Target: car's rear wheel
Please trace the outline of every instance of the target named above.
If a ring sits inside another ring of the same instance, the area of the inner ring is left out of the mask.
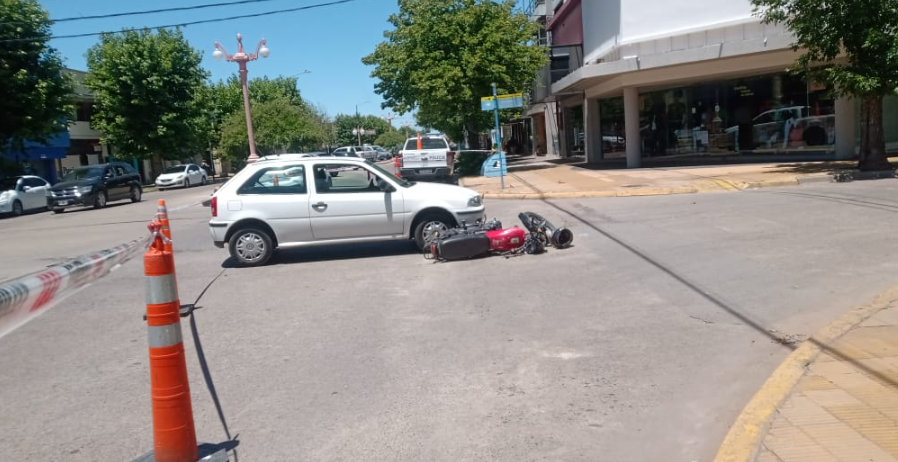
[[[206,185],[207,181],[207,179],[204,175],[201,179],[201,181],[200,185],[202,186]]]
[[[108,199],[107,194],[105,191],[100,191],[97,195],[95,200],[94,207],[94,208],[101,209],[99,208],[104,208],[107,204]]]
[[[131,186],[130,193],[130,198],[132,203],[140,202],[142,198],[142,192],[140,188],[136,186]]]
[[[423,251],[425,247],[429,245],[431,240],[438,235],[443,234],[450,228],[455,226],[454,220],[448,214],[432,213],[428,213],[419,220],[414,230],[414,238],[418,249]]]
[[[24,213],[24,209],[22,204],[19,200],[15,200],[13,203],[12,208],[12,214],[15,216],[19,216],[23,214]]]
[[[254,228],[244,228],[234,233],[229,241],[229,250],[232,257],[242,266],[257,266],[264,265],[273,255],[274,249],[271,237],[264,231]]]
[[[60,214],[64,212],[65,209],[63,208],[54,208],[53,207],[52,212],[56,214]]]

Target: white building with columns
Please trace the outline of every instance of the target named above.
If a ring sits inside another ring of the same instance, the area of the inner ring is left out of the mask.
[[[545,138],[557,137],[557,155],[584,155],[591,164],[624,158],[628,167],[639,167],[648,159],[687,157],[746,157],[780,159],[846,159],[856,156],[858,108],[854,101],[844,98],[834,99],[828,87],[785,72],[800,54],[791,50],[792,34],[781,25],[763,25],[752,13],[751,0],[719,0],[715,2],[697,2],[693,0],[536,0],[546,11],[546,27],[553,57],[551,82],[533,91],[538,95],[528,114],[535,118],[553,104],[557,133],[546,132]],[[887,98],[884,107],[888,147],[898,147],[898,102]]]

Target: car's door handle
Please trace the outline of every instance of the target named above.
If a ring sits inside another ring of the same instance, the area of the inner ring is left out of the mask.
[[[322,211],[326,210],[327,206],[327,204],[323,202],[319,202],[317,203],[312,205],[312,209],[313,208],[318,211]]]

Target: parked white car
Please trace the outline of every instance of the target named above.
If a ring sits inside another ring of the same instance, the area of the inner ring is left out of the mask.
[[[277,248],[389,240],[413,239],[419,248],[425,247],[425,237],[436,231],[445,230],[462,222],[473,223],[483,218],[485,209],[481,197],[476,191],[453,185],[411,182],[395,176],[376,165],[357,158],[322,157],[279,160],[262,160],[247,166],[217,191],[210,200],[212,215],[209,228],[213,244],[220,248],[228,246],[231,256],[242,266],[255,266],[265,264]],[[328,172],[336,170],[342,173],[333,178]]]
[[[196,164],[187,164],[169,167],[155,179],[155,186],[160,190],[176,187],[188,187],[196,185],[205,185],[207,181],[207,172]]]
[[[10,214],[17,216],[29,211],[36,210],[45,210],[47,207],[47,192],[50,186],[48,182],[37,176],[26,175],[22,176],[10,177],[0,179],[0,214]]]

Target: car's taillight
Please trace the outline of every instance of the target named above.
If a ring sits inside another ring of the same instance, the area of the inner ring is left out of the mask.
[[[396,157],[398,157],[398,165],[400,168],[404,166],[404,163],[402,154],[400,154]]]
[[[214,196],[211,199],[210,206],[212,214],[212,217],[217,217],[217,198],[218,197]]]

